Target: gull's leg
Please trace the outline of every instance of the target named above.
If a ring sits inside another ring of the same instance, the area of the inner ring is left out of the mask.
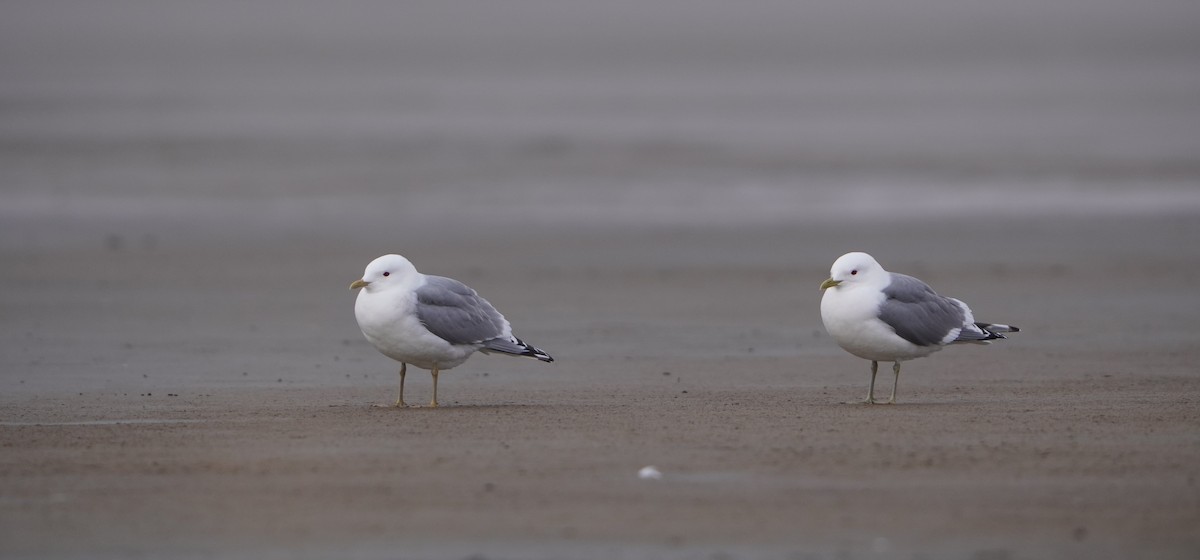
[[[880,362],[871,361],[871,385],[866,388],[866,401],[861,401],[858,403],[867,404],[875,404],[875,375],[880,369]],[[852,401],[845,404],[859,404]]]
[[[867,404],[874,404],[875,402],[873,396],[874,386],[875,384],[878,366],[878,361],[871,361],[871,377],[867,399],[864,402]]]
[[[431,369],[431,373],[433,382],[433,394],[431,402],[429,407],[438,407],[437,397],[438,375],[439,373],[438,368],[435,364]]]
[[[400,381],[398,398],[395,404],[396,407],[406,407],[403,396],[404,392],[404,385],[406,373],[406,363],[402,362],[399,372]]]
[[[896,361],[893,366],[894,378],[894,383],[890,398],[886,404],[896,404],[896,391],[898,383],[898,379],[901,365],[900,361]]]

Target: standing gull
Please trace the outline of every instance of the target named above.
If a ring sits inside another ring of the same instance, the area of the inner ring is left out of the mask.
[[[395,407],[405,406],[403,395],[407,364],[430,370],[433,380],[433,394],[430,406],[437,407],[437,385],[439,371],[459,366],[477,351],[529,357],[552,363],[551,356],[513,336],[510,324],[491,304],[466,285],[454,279],[423,274],[417,271],[410,261],[399,255],[391,254],[378,257],[366,267],[363,277],[350,285],[351,290],[360,289],[355,305],[355,315],[359,326],[366,339],[385,356],[401,362],[399,395]]]
[[[875,404],[874,387],[879,361],[892,361],[895,378],[891,396],[886,405],[895,403],[901,361],[927,356],[949,344],[964,343],[989,344],[993,340],[1007,338],[1001,333],[1020,331],[1016,326],[975,322],[970,308],[960,300],[938,295],[926,284],[917,278],[884,270],[876,260],[866,253],[852,252],[839,257],[831,267],[831,276],[819,286],[824,293],[821,304],[822,319],[826,329],[843,349],[856,356],[871,361],[871,381],[865,403]]]

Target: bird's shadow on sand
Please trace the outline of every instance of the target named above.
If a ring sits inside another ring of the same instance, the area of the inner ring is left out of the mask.
[[[342,404],[329,404],[329,408],[357,409],[373,411],[396,413],[413,412],[431,412],[461,410],[503,410],[526,409],[539,409],[550,408],[554,405],[544,404],[513,403],[465,404],[442,404],[437,407],[432,407],[426,404],[417,405],[411,404],[401,407],[391,404],[369,403],[346,403]]]
[[[925,408],[938,408],[943,407],[966,406],[974,407],[986,404],[990,401],[964,400],[938,401],[934,400],[926,401],[912,400],[889,404],[881,403],[868,403],[861,401],[843,401],[826,403],[825,406],[832,407],[887,410]]]

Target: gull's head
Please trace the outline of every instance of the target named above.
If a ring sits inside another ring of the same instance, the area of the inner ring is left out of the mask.
[[[390,285],[399,285],[417,273],[416,269],[409,260],[402,256],[394,254],[389,254],[377,258],[367,265],[363,277],[350,285],[350,289],[366,288],[370,291],[384,288]]]
[[[849,286],[861,284],[876,284],[887,280],[886,272],[881,266],[871,255],[861,252],[852,252],[839,257],[832,266],[830,278],[826,279],[820,286],[821,290],[843,286]]]

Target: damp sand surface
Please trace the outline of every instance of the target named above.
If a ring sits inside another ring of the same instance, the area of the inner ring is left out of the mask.
[[[869,364],[840,351],[820,328],[818,285],[835,255],[820,227],[569,232],[520,240],[538,259],[513,258],[502,240],[429,244],[411,258],[423,268],[463,278],[507,312],[518,334],[555,354],[554,364],[481,355],[441,377],[441,408],[391,408],[397,367],[363,342],[353,322],[350,284],[365,263],[359,251],[330,248],[195,248],[170,254],[102,251],[20,260],[9,274],[29,300],[7,301],[0,473],[0,546],[7,557],[324,557],[337,552],[357,557],[745,557],[919,556],[933,558],[1151,555],[1188,558],[1198,545],[1197,361],[1194,282],[1200,268],[1195,246],[1165,249],[1182,238],[1199,239],[1195,220],[1026,221],[941,229],[904,223],[856,231],[847,247],[873,247],[888,266],[922,275],[942,291],[971,301],[980,319],[1019,323],[1023,331],[992,347],[956,347],[904,365],[897,406],[842,404],[865,396]],[[409,404],[425,404],[431,381],[418,370],[407,377]],[[960,239],[934,256],[919,249],[946,234]],[[662,480],[641,480],[636,472],[648,464],[661,469]]]

